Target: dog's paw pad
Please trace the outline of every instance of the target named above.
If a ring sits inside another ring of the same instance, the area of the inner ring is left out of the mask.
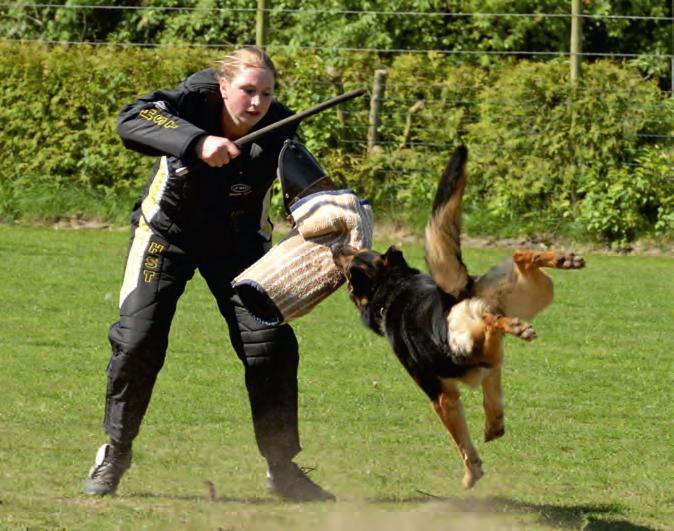
[[[521,323],[517,322],[516,326],[513,322],[512,330],[512,334],[524,340],[529,341],[534,340],[537,336],[535,330],[531,324],[525,322]]]
[[[525,328],[520,336],[523,339],[528,340],[532,340],[536,338],[537,336],[535,329],[531,326],[530,325],[526,328]]]
[[[579,269],[585,267],[586,263],[585,264],[585,260],[583,257],[574,255],[574,256],[571,262],[571,268],[575,269]]]
[[[585,261],[583,257],[579,256],[574,253],[568,253],[564,254],[561,254],[556,257],[555,264],[557,268],[564,269],[579,269],[585,267]]]

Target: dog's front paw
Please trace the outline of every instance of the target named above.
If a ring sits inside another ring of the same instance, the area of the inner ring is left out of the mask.
[[[510,328],[509,333],[524,340],[529,341],[534,340],[537,336],[536,331],[530,323],[524,322],[516,318],[510,320]]]
[[[482,318],[487,328],[498,331],[502,333],[507,333],[528,341],[532,340],[536,338],[536,333],[532,325],[529,323],[521,321],[517,318],[512,318],[494,314],[487,312],[483,312]]]
[[[585,267],[585,261],[583,257],[579,256],[574,253],[570,252],[571,253],[561,253],[555,257],[555,267],[561,269],[579,269]]]

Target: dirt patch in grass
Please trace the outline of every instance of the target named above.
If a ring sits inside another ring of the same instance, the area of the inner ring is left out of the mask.
[[[571,241],[551,235],[538,235],[519,238],[497,238],[464,234],[462,238],[462,245],[467,248],[520,249],[570,249],[578,253],[612,255],[665,256],[674,257],[674,239],[650,240],[643,239],[631,243],[625,248],[617,250],[600,243]],[[382,220],[375,225],[374,234],[375,241],[390,241],[397,245],[418,244],[423,243],[423,231],[414,231],[388,220]],[[62,229],[83,230],[81,229],[122,231],[128,230],[128,226],[115,225],[96,219],[79,216],[51,221],[45,221],[30,223],[31,226],[42,227],[51,227],[58,230]],[[286,219],[274,220],[275,233],[280,236],[285,234],[292,228]]]
[[[538,235],[519,238],[497,238],[485,236],[475,236],[467,234],[462,234],[462,246],[469,248],[518,249],[570,249],[578,253],[593,254],[618,255],[663,256],[674,256],[674,240],[640,240],[630,243],[628,247],[618,250],[612,249],[605,244],[589,242],[579,242],[548,235]],[[389,221],[381,221],[376,224],[374,234],[376,240],[388,240],[400,245],[411,244],[421,244],[423,240],[423,231],[414,232],[404,227]]]

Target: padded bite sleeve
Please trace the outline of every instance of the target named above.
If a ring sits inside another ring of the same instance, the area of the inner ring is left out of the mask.
[[[288,322],[306,314],[341,285],[345,279],[334,263],[331,248],[335,244],[346,244],[359,248],[370,247],[372,243],[372,211],[368,202],[362,201],[350,190],[321,191],[310,195],[292,205],[291,212],[295,225],[292,231],[266,254],[234,279],[233,286],[247,307],[262,321],[272,324]]]

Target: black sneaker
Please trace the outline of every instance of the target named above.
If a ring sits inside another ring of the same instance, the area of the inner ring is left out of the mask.
[[[335,496],[331,493],[323,489],[309,478],[306,474],[307,469],[303,469],[292,462],[278,466],[270,467],[267,473],[267,489],[269,493],[277,495],[287,501],[296,502],[331,501],[335,501]]]
[[[105,443],[101,446],[97,452],[95,462],[91,469],[85,482],[83,491],[87,494],[101,496],[109,494],[114,494],[121,478],[125,471],[130,467],[132,455],[131,449],[121,451],[110,444]]]

